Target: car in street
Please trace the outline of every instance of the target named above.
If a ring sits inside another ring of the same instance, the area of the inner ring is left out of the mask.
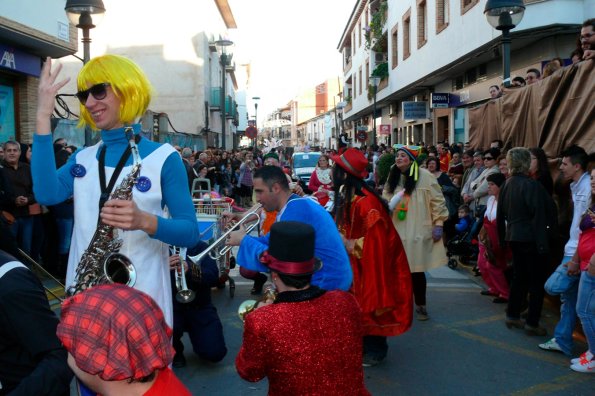
[[[315,169],[317,165],[319,157],[321,156],[321,152],[295,152],[292,156],[292,176],[294,180],[300,181],[303,186],[307,186],[309,182],[312,173]]]

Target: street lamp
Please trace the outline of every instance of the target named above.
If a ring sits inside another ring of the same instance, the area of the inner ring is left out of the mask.
[[[70,22],[82,30],[83,36],[81,40],[83,44],[83,63],[86,64],[90,59],[90,46],[91,40],[89,31],[96,26],[93,22],[98,23],[102,18],[105,12],[105,8],[103,4],[102,0],[67,0],[65,7],[65,10]],[[93,144],[92,139],[92,133],[90,127],[86,126],[85,129],[85,146],[87,147]],[[95,16],[95,21],[93,21],[92,15]]]
[[[71,23],[82,30],[83,34],[81,41],[83,44],[83,62],[86,64],[90,59],[90,45],[91,41],[89,33],[90,29],[95,27],[92,15],[95,15],[95,23],[99,22],[105,13],[105,9],[102,0],[67,0],[65,10]]]
[[[376,119],[376,100],[377,88],[380,81],[380,77],[372,75],[371,77],[370,75],[370,82],[373,87],[374,92],[373,93],[373,145],[375,146],[377,142]]]
[[[502,30],[502,38],[503,78],[504,87],[510,87],[510,45],[511,41],[510,34],[510,30],[517,26],[521,21],[523,17],[525,9],[523,0],[488,0],[485,7],[484,13],[491,26],[498,30]]]
[[[258,131],[257,116],[258,102],[260,99],[260,97],[256,96],[251,99],[254,101],[255,111],[255,126]],[[256,143],[257,137],[256,135],[255,138],[253,140],[253,147],[256,147]]]
[[[227,65],[231,63],[232,54],[227,54],[226,47],[233,45],[233,41],[225,39],[221,39],[214,42],[220,51],[219,55],[221,68],[222,72],[222,77],[220,99],[221,128],[222,134],[221,142],[224,150],[226,149],[226,105],[225,101],[226,97],[226,73]],[[231,102],[230,104],[230,111],[231,109]]]

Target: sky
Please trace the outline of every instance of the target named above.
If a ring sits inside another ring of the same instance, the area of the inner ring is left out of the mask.
[[[312,87],[332,78],[342,75],[342,61],[337,46],[356,2],[351,0],[228,0],[238,28],[229,30],[230,38],[234,43],[233,53],[236,64],[251,62],[251,80],[247,92],[249,115],[253,119],[254,102],[250,99],[255,96],[262,98],[258,103],[258,119],[278,108],[284,106],[304,89]]]

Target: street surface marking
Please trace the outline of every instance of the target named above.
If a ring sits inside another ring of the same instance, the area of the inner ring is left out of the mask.
[[[557,391],[562,391],[574,385],[592,380],[589,374],[569,373],[570,374],[555,378],[550,381],[532,386],[528,388],[519,390],[508,394],[510,396],[527,396],[548,394]]]

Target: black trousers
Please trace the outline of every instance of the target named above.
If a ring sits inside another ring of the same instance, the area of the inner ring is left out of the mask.
[[[177,353],[182,353],[184,349],[181,339],[184,332],[188,332],[193,350],[200,358],[213,362],[217,362],[223,359],[227,353],[223,332],[222,324],[218,316],[216,308],[210,303],[202,307],[189,306],[185,307],[174,307],[173,347]]]
[[[426,306],[426,296],[427,282],[425,272],[412,272],[411,274],[412,282],[412,286],[414,298],[415,305],[420,306]]]
[[[363,337],[363,354],[378,360],[382,360],[386,357],[388,349],[387,338],[388,337],[382,336],[367,335]]]
[[[548,257],[544,255],[539,255],[535,242],[510,242],[513,259],[513,276],[507,310],[507,317],[513,319],[519,319],[522,310],[527,300],[527,294],[529,294],[528,307],[528,314],[526,322],[529,326],[537,327],[540,319],[544,296],[544,285],[547,278],[548,268]]]

